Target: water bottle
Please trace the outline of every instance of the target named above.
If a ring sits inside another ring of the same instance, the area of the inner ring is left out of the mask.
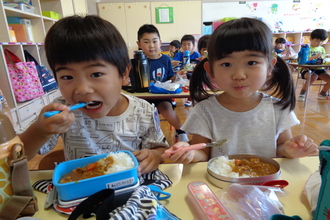
[[[308,60],[310,49],[308,44],[304,45],[303,46],[302,44],[301,49],[298,54],[298,64],[305,64],[309,61]]]
[[[138,92],[145,92],[149,91],[148,89],[150,82],[150,69],[147,57],[145,55],[142,50],[138,50],[134,55],[134,59],[131,60],[132,64],[132,68],[130,73],[130,77],[133,91]]]
[[[19,152],[23,150],[23,144],[20,139],[16,134],[9,118],[12,115],[6,116],[11,113],[4,105],[3,101],[3,97],[1,97],[0,102],[0,174],[1,178],[0,183],[0,212],[3,207],[8,201],[13,194],[11,179],[11,171],[10,166],[8,161],[10,157],[13,152],[11,151]]]
[[[13,121],[9,106],[8,105],[6,100],[1,94],[1,90],[0,93],[0,112],[6,115],[10,120],[13,125]]]
[[[183,53],[183,65],[182,63],[183,67],[184,68],[190,65],[190,51],[189,50],[185,50]]]

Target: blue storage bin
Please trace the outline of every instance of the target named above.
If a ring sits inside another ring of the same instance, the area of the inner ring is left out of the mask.
[[[64,183],[59,183],[60,179],[66,174],[79,167],[82,167],[95,162],[106,157],[108,153],[106,154],[98,155],[64,162],[57,165],[54,171],[53,178],[53,184],[56,186],[60,199],[64,201],[74,200],[80,198],[87,197],[101,190],[109,188],[116,189],[114,190],[132,186],[138,182],[138,162],[133,154],[129,151],[122,151],[114,152],[112,153],[124,152],[131,156],[134,163],[134,167],[130,169],[113,173],[82,180],[74,182]]]
[[[21,20],[21,18],[19,17],[7,17],[7,23],[10,24],[20,24]]]

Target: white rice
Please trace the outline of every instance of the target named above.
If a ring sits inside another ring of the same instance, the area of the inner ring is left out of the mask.
[[[235,178],[246,177],[252,177],[254,176],[244,174],[240,176],[239,177],[239,173],[235,172],[232,171],[232,167],[236,166],[235,165],[235,159],[229,159],[228,156],[220,156],[211,160],[208,164],[208,168],[213,172],[216,174],[223,176]]]
[[[114,153],[112,152],[108,154],[107,157],[113,157],[114,161],[114,164],[110,167],[108,169],[105,173],[106,174],[113,173],[121,171],[130,169],[134,167],[134,162],[131,156],[128,154],[124,152],[120,152]]]

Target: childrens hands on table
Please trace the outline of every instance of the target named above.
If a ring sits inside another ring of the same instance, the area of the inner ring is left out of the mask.
[[[293,158],[297,158],[304,157],[310,155],[317,155],[318,153],[318,145],[314,143],[312,139],[309,138],[305,135],[299,135],[292,138],[292,139],[285,142],[283,148],[284,146],[284,149],[289,156]]]
[[[162,161],[161,155],[162,155],[161,149],[143,149],[138,151],[132,152],[140,163],[139,164],[138,170],[139,176],[143,174],[151,172],[156,169],[158,168],[158,166]]]
[[[195,157],[195,150],[187,150],[187,147],[191,146],[189,143],[185,142],[178,142],[173,145],[173,146],[166,150],[165,151],[163,155],[161,156],[164,161],[168,159],[169,159],[173,162],[185,164],[188,164],[192,162],[192,161]],[[205,143],[201,143],[199,144],[194,144],[193,146],[205,146]]]

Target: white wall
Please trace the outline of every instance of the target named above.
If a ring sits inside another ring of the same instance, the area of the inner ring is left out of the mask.
[[[284,31],[304,31],[308,29],[322,28],[326,29],[330,29],[330,15],[329,17],[330,4],[330,0],[301,0],[301,3],[293,3],[293,0],[271,1],[260,1],[246,1],[246,4],[239,4],[238,1],[232,2],[227,1],[207,3],[203,2],[203,8],[202,17],[203,21],[217,21],[225,17],[241,17],[245,16],[250,17],[257,17],[269,24],[274,31],[281,29]]]

